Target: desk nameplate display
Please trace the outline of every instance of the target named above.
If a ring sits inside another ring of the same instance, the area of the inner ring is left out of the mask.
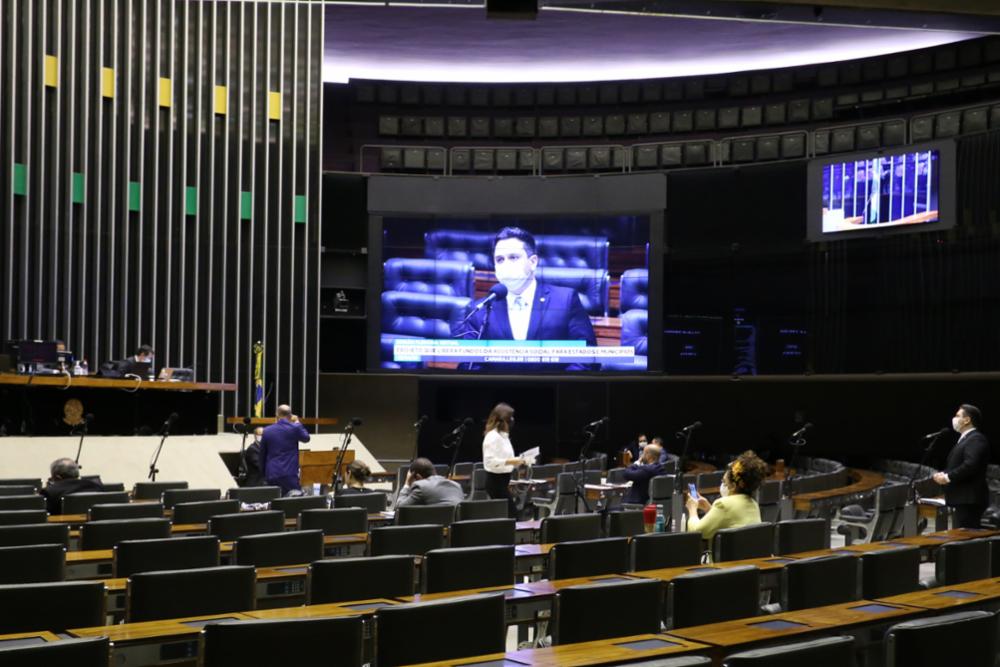
[[[614,646],[633,650],[640,651],[667,648],[680,646],[680,643],[663,639],[644,639],[619,643],[615,643]]]
[[[981,597],[981,594],[973,592],[960,590],[949,590],[945,591],[934,592],[933,595],[944,597],[948,597],[960,599],[968,599],[970,598]]]
[[[746,624],[751,627],[774,631],[779,631],[809,627],[810,624],[779,619],[750,623]]]

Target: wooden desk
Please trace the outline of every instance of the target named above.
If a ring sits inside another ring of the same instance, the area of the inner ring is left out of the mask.
[[[59,641],[60,637],[49,631],[35,631],[22,633],[4,634],[0,635],[0,649],[10,648],[25,645],[37,644],[39,639],[43,642],[48,642]]]
[[[95,637],[108,636],[112,643],[112,665],[154,665],[169,661],[182,660],[193,662],[197,659],[200,631],[206,621],[247,620],[252,618],[243,613],[229,613],[212,615],[75,629],[68,630],[68,634],[75,637]]]
[[[76,388],[107,388],[135,390],[133,389],[164,391],[235,391],[238,386],[234,383],[197,382],[184,382],[106,378],[95,376],[73,376],[59,375],[55,376],[27,375],[0,373],[0,385],[7,385],[31,387],[54,387],[59,389]]]
[[[887,603],[910,606],[930,610],[941,610],[960,606],[989,604],[990,608],[995,608],[996,604],[1000,599],[1000,577],[962,583],[957,585],[939,587],[883,598],[878,601]]]
[[[746,618],[706,625],[668,630],[671,635],[726,649],[716,655],[727,654],[764,642],[773,642],[778,639],[821,632],[828,632],[833,629],[843,630],[860,625],[880,624],[887,621],[896,622],[900,619],[922,613],[919,609],[898,605],[890,605],[873,601],[861,600],[854,602],[776,614]],[[865,605],[877,605],[885,608],[874,611],[865,611]],[[785,627],[774,628],[774,623]]]
[[[849,468],[848,475],[851,484],[841,487],[817,492],[798,494],[793,497],[793,508],[797,511],[808,512],[817,507],[825,508],[846,503],[856,497],[863,496],[872,492],[884,483],[884,476],[877,472],[860,469]]]
[[[327,617],[344,616],[372,616],[379,608],[401,604],[397,601],[383,598],[377,599],[292,607],[278,609],[260,610],[246,612],[246,616],[257,619],[293,619]]]
[[[668,634],[644,634],[618,638],[507,652],[423,664],[418,667],[457,667],[463,665],[475,665],[490,661],[509,660],[521,664],[537,667],[585,667],[603,665],[618,665],[628,662],[702,653],[708,650],[708,646]]]
[[[300,417],[299,422],[307,426],[319,426],[336,425],[340,421],[336,418],[326,418],[316,417],[312,418],[304,417]],[[250,417],[250,424],[253,426],[264,426],[272,424],[277,421],[277,417]],[[230,417],[226,419],[226,423],[232,425],[239,424],[243,424],[245,417]]]

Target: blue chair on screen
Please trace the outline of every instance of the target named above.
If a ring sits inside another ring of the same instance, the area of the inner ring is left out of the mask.
[[[629,269],[622,274],[620,288],[620,312],[625,313],[634,309],[649,310],[648,269]]]
[[[589,316],[596,317],[607,317],[607,311],[609,284],[609,276],[607,271],[603,269],[544,267],[539,267],[535,273],[539,281],[561,286],[572,288],[577,291],[583,306]]]
[[[416,258],[391,258],[384,263],[384,290],[439,295],[457,297],[472,297],[474,293],[474,267],[470,262]]]
[[[630,363],[609,362],[602,365],[602,370],[623,371],[642,371],[647,369],[648,349],[647,327],[648,323],[648,311],[641,309],[633,309],[623,314],[621,318],[621,335],[620,342],[622,346],[635,346],[635,359]]]
[[[492,248],[495,232],[488,232],[440,229],[428,232],[424,234],[425,247],[424,253],[426,258],[439,261],[444,260],[466,262],[471,262],[476,269],[483,270],[493,270]]]
[[[451,323],[462,317],[472,299],[465,297],[455,297],[392,291],[382,293],[382,324],[381,347],[383,351],[383,368],[386,363],[393,363],[391,349],[394,340],[402,337],[436,339],[452,339]],[[384,353],[388,346],[389,356]]]
[[[535,235],[540,267],[608,269],[608,257],[609,243],[607,237],[587,236],[553,235]]]

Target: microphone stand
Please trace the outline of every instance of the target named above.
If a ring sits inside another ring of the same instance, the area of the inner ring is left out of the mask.
[[[445,435],[446,440],[450,439],[450,443],[440,445],[446,449],[450,448],[453,450],[449,469],[449,474],[454,474],[454,468],[456,464],[461,445],[464,440],[465,434],[468,424],[463,421],[459,426],[457,431],[453,434]]]
[[[82,466],[79,466],[79,462],[82,450],[82,448],[85,436],[88,434],[88,423],[85,419],[82,424],[78,425],[80,430],[79,432],[80,436],[77,453],[76,452],[75,462],[82,470]]]
[[[941,430],[931,438],[928,444],[924,449],[918,466],[912,473],[908,482],[909,488],[909,492],[908,501],[916,504],[919,500],[919,494],[916,487],[917,483],[917,477],[926,465],[931,453],[938,441],[947,431]]]
[[[249,424],[243,423],[241,430],[242,435],[241,442],[240,461],[238,473],[238,485],[242,487],[246,480],[248,473],[246,458],[246,449],[245,442],[248,434]]]
[[[787,475],[783,487],[785,491],[785,496],[790,502],[795,494],[794,484],[793,483],[796,478],[800,476],[798,470],[798,460],[801,449],[808,443],[803,434],[797,437],[790,438],[789,443],[793,448],[792,455],[790,463],[791,475]]]
[[[148,479],[154,482],[156,481],[156,475],[159,471],[157,467],[158,460],[160,456],[165,442],[169,435],[170,429],[173,419],[169,418],[164,424],[162,430],[162,435],[161,440],[155,452],[153,459],[150,464]]]
[[[597,431],[600,427],[600,423],[592,429],[588,426],[583,429],[586,438],[579,452],[579,461],[581,469],[578,477],[576,477],[576,495],[578,499],[583,505],[585,512],[589,513],[591,509],[586,497],[585,481],[586,477],[586,461],[595,440]]]
[[[689,450],[694,428],[680,431],[678,435],[684,439],[684,444],[681,455],[678,460],[678,469],[675,478],[675,488],[678,495],[683,493],[684,485],[683,478]]]
[[[345,436],[338,454],[332,480],[333,486],[333,492],[335,497],[339,494],[340,490],[339,486],[339,482],[341,475],[341,470],[348,446],[353,435],[354,424],[354,420],[350,421],[345,429]]]

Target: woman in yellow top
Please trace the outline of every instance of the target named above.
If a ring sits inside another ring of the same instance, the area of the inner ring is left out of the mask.
[[[761,523],[760,509],[753,495],[767,474],[766,464],[752,451],[746,451],[737,457],[728,467],[720,487],[720,498],[711,504],[703,497],[696,500],[688,496],[685,502],[688,515],[687,531],[701,532],[703,539],[710,542],[719,530]],[[708,512],[702,518],[698,517],[698,509]]]

